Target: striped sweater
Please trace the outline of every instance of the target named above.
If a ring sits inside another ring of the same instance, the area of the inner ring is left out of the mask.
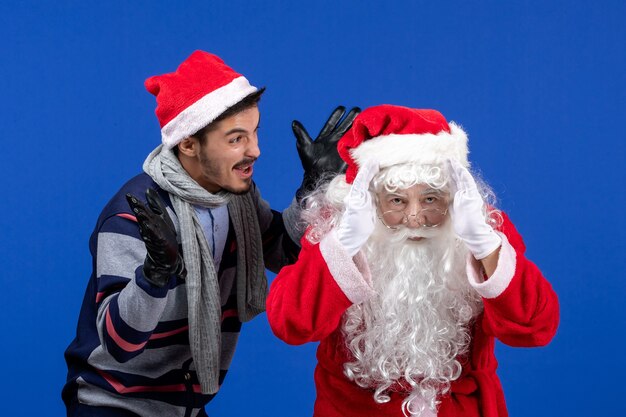
[[[178,224],[168,195],[147,174],[140,174],[125,184],[103,209],[90,240],[93,271],[88,284],[79,316],[76,337],[65,352],[69,376],[62,395],[70,416],[76,404],[123,409],[140,416],[188,416],[205,415],[203,408],[214,396],[201,394],[189,345],[185,280],[179,279],[160,289],[152,285],[144,278],[142,268],[146,253],[145,245],[141,239],[136,221],[125,199],[126,192],[143,199],[146,188],[155,188],[167,204],[169,213],[178,229]],[[236,293],[236,273],[237,245],[231,224],[218,271],[222,316],[221,326],[222,342],[220,372],[220,384],[222,384],[234,353],[242,323],[238,319]],[[282,266],[295,261],[299,248],[288,236],[280,213],[271,210],[253,184],[251,192],[256,202],[257,216],[262,234],[265,266],[276,273]],[[93,408],[88,415],[116,415],[100,413]]]

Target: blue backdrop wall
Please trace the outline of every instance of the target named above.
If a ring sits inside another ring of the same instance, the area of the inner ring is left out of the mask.
[[[623,398],[625,307],[625,133],[619,127],[626,115],[625,3],[621,1],[441,1],[249,2],[236,0],[175,2],[153,1],[47,1],[1,2],[0,7],[0,58],[1,126],[0,178],[4,178],[0,203],[0,320],[3,336],[0,345],[0,416],[65,415],[59,394],[65,379],[64,349],[73,337],[79,308],[91,268],[87,242],[101,208],[125,180],[139,171],[146,156],[160,141],[153,97],[142,88],[145,77],[171,71],[196,48],[214,52],[256,84],[268,86],[262,102],[261,157],[254,175],[265,197],[277,210],[287,206],[302,176],[289,125],[294,118],[315,132],[336,104],[365,107],[385,103],[440,110],[447,118],[461,123],[470,134],[471,160],[498,194],[500,207],[508,212],[527,242],[528,256],[540,266],[560,296],[562,320],[556,339],[544,349],[514,349],[498,344],[499,370],[512,416],[553,416],[626,415]],[[223,391],[207,408],[211,416],[304,416],[312,414],[314,345],[290,347],[273,337],[263,314],[246,327]]]

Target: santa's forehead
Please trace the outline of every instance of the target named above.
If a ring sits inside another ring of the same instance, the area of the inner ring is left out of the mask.
[[[409,187],[403,188],[397,188],[389,189],[385,188],[378,193],[389,196],[399,195],[398,196],[416,195],[420,196],[431,195],[441,195],[446,193],[442,189],[434,188],[430,185],[426,183],[418,183]]]

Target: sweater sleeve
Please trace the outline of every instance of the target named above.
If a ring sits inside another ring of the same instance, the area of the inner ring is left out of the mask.
[[[337,328],[345,310],[353,304],[363,302],[374,294],[370,284],[369,270],[363,254],[359,253],[352,259],[348,255],[331,232],[320,244],[312,244],[304,237],[301,241],[302,249],[296,263],[283,268],[272,283],[267,301],[267,311],[269,323],[275,335],[287,343],[296,344],[322,340]]]
[[[102,346],[119,362],[125,362],[140,354],[153,333],[165,308],[168,291],[176,284],[176,278],[172,277],[170,284],[162,288],[157,287],[148,282],[143,275],[143,265],[146,254],[145,245],[139,234],[136,218],[129,214],[122,213],[111,216],[104,221],[98,231],[94,265],[97,285],[96,303],[98,308],[97,325]]]
[[[524,242],[507,215],[503,213],[503,225],[498,229],[503,241],[496,270],[490,278],[484,279],[479,262],[469,258],[467,268],[470,283],[483,298],[484,310],[483,328],[486,334],[496,337],[505,344],[518,347],[543,346],[550,342],[556,332],[559,321],[559,306],[557,297],[550,284],[543,276],[538,267],[526,258]]]
[[[296,236],[288,231],[284,216],[288,210],[293,218],[293,203],[284,214],[271,209],[269,205],[261,196],[259,190],[254,182],[250,192],[255,202],[260,229],[262,236],[263,251],[265,267],[276,274],[283,266],[291,264],[296,261],[300,248],[292,236]]]

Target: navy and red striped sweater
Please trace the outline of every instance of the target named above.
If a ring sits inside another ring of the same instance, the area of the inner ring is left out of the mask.
[[[167,204],[169,213],[177,226],[177,220],[168,195],[147,174],[140,174],[125,184],[103,209],[90,240],[93,269],[85,294],[79,317],[76,336],[65,353],[68,369],[68,378],[62,394],[70,415],[76,405],[122,409],[140,416],[170,415],[187,416],[204,415],[203,407],[215,396],[201,394],[189,345],[185,280],[172,280],[169,286],[158,288],[150,284],[143,275],[142,268],[146,253],[136,222],[125,199],[127,192],[143,199],[147,188],[155,188]],[[220,383],[224,380],[236,347],[241,325],[237,312],[236,287],[236,273],[237,247],[233,229],[231,225],[218,271],[218,278],[222,305]],[[256,203],[258,219],[264,246],[264,260],[267,268],[276,272],[283,266],[296,260],[299,249],[286,232],[281,214],[270,209],[253,183],[251,192]],[[89,411],[90,415],[114,415],[95,408]]]

